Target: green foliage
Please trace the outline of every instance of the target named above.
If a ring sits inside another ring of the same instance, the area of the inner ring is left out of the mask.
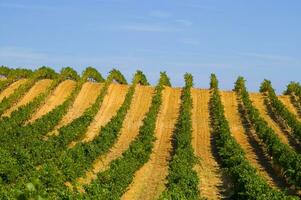
[[[122,123],[130,106],[135,90],[136,84],[133,84],[129,89],[126,95],[124,102],[118,110],[115,116],[113,116],[107,124],[101,128],[100,132],[98,137],[94,138],[92,142],[86,143],[79,143],[74,147],[65,152],[65,154],[62,154],[58,163],[58,164],[63,172],[68,177],[68,181],[74,181],[76,178],[84,175],[86,170],[88,170],[92,165],[92,164],[97,157],[105,153],[107,153],[116,141],[119,135],[120,131],[122,127]],[[65,162],[67,158],[73,161],[68,163]],[[74,168],[74,166],[75,165],[78,167]]]
[[[106,151],[111,147],[107,144],[113,144],[114,140],[117,136],[122,124],[124,117],[129,106],[130,100],[133,94],[134,90],[130,90],[126,98],[126,102],[118,112],[108,125],[102,128],[102,138],[94,141],[85,145],[80,144],[71,149],[67,149],[67,145],[68,143],[81,137],[85,132],[88,126],[92,121],[97,112],[110,84],[118,73],[114,73],[105,83],[100,95],[97,97],[96,101],[91,107],[87,109],[83,115],[66,126],[62,127],[59,131],[60,132],[59,136],[52,137],[47,141],[42,140],[43,133],[47,133],[57,124],[64,112],[63,110],[64,106],[59,109],[59,106],[53,110],[51,115],[46,114],[44,120],[39,119],[27,129],[23,128],[20,132],[23,136],[21,142],[22,148],[26,146],[26,151],[30,154],[29,158],[25,160],[28,167],[23,169],[25,172],[22,178],[25,181],[29,181],[35,178],[39,178],[43,187],[43,191],[47,191],[47,196],[53,198],[51,197],[70,195],[63,184],[66,181],[73,180],[78,176],[84,173],[91,165],[98,155],[96,151]],[[22,183],[20,183],[15,187],[19,188],[22,187]],[[39,170],[33,170],[35,166],[39,166]],[[50,174],[55,171],[57,173]]]
[[[66,68],[62,68],[60,74],[60,78],[64,80],[69,79],[76,81],[78,81],[80,78],[76,71],[73,68],[69,67],[64,67]]]
[[[275,114],[282,118],[287,125],[292,129],[293,134],[297,140],[301,141],[301,123],[294,114],[290,112],[287,108],[278,98],[272,86],[270,81],[264,81],[261,86],[263,88],[264,86],[265,90],[262,90],[262,92],[266,92],[266,94],[268,98],[266,98],[266,102],[271,105]],[[295,90],[297,95],[298,93],[298,88],[300,89],[297,84],[292,84],[288,90],[288,91],[294,89],[294,92]]]
[[[238,92],[237,93],[241,92],[241,89],[244,87],[245,81],[243,77],[239,76],[237,79],[237,80],[235,84],[234,91]]]
[[[33,72],[30,70],[25,69],[21,69],[17,68],[18,69],[11,69],[7,67],[3,66],[1,66],[0,69],[0,76],[5,77],[5,79],[4,80],[0,80],[0,92],[7,88],[8,86],[19,79],[24,78],[29,78],[32,74]]]
[[[44,66],[42,67],[38,68],[40,69],[35,70],[32,76],[32,79],[54,79],[58,77],[58,74],[51,68]]]
[[[256,170],[249,162],[246,158],[244,153],[242,149],[236,141],[232,136],[230,130],[228,122],[225,117],[224,112],[224,107],[223,107],[218,89],[218,87],[215,76],[212,76],[211,79],[213,91],[212,92],[210,102],[210,112],[211,122],[213,133],[215,138],[219,156],[220,156],[223,165],[233,180],[234,188],[234,192],[233,199],[259,199],[257,200],[266,199],[294,199],[294,197],[288,196],[281,192],[271,188],[263,179],[260,175],[257,174]],[[236,87],[236,90],[242,91],[242,88]],[[240,84],[242,80],[240,76],[238,83]]]
[[[287,87],[287,88],[285,92],[284,93],[284,94],[289,95],[294,94],[298,96],[300,99],[301,97],[301,86],[299,82],[290,82],[289,86],[288,84]]]
[[[46,67],[42,67],[38,69],[28,78],[27,82],[21,85],[15,90],[13,94],[12,94],[6,98],[3,99],[0,103],[0,115],[2,115],[4,111],[8,109],[22,97],[36,82],[37,80],[47,78],[51,78],[55,79],[58,77],[55,71],[50,68]],[[24,71],[25,70],[21,70],[20,72]]]
[[[190,88],[193,87],[193,76],[191,74],[187,73],[186,72],[184,76],[185,84],[185,88],[189,88],[188,87]]]
[[[266,79],[264,79],[264,80],[260,87],[260,92],[269,92],[272,88],[271,83],[272,82]]]
[[[33,71],[28,69],[17,68],[12,70],[11,70],[9,74],[8,73],[8,78],[14,79],[29,78],[33,75],[34,72]]]
[[[160,76],[159,85],[164,85],[170,87],[171,87],[170,79],[169,78],[166,73],[167,72],[160,72]]]
[[[0,66],[0,76],[8,77],[8,76],[12,69],[9,68],[5,66]]]
[[[245,86],[244,81],[243,84],[240,84],[240,88],[238,94],[241,99],[248,118],[253,125],[259,138],[263,143],[267,153],[273,158],[273,162],[281,168],[284,176],[289,184],[293,184],[297,187],[301,187],[301,156],[294,151],[291,147],[286,144],[283,144],[276,134],[273,129],[269,127],[267,123],[260,115],[259,111],[253,106],[248,93]],[[262,92],[268,91],[268,94],[272,94],[273,88],[272,90],[270,81],[265,80],[261,88]]]
[[[97,157],[108,152],[118,138],[123,122],[132,102],[136,84],[148,85],[145,75],[139,70],[134,76],[123,103],[113,118],[101,129],[101,133],[91,142],[77,144],[74,148],[68,149],[67,146],[70,142],[81,138],[99,110],[110,84],[115,81],[121,84],[127,84],[126,80],[119,70],[113,69],[110,73],[95,102],[79,117],[60,129],[58,136],[49,137],[47,141],[43,140],[43,136],[54,128],[62,118],[74,100],[84,82],[91,79],[100,82],[105,81],[95,68],[89,67],[83,72],[81,79],[73,69],[68,67],[63,69],[59,75],[49,67],[42,67],[35,71],[20,69],[12,69],[5,67],[0,67],[0,73],[8,79],[0,88],[5,87],[19,78],[28,78],[27,82],[18,88],[14,94],[0,102],[0,114],[20,99],[39,79],[49,78],[55,79],[47,91],[37,97],[30,103],[21,107],[9,117],[1,117],[0,122],[0,199],[119,199],[133,179],[135,172],[149,160],[155,138],[154,133],[157,118],[162,102],[162,92],[165,86],[171,86],[170,81],[165,72],[161,73],[159,82],[155,89],[150,108],[144,119],[138,135],[121,157],[113,161],[107,170],[98,174],[98,178],[90,185],[86,185],[86,194],[71,193],[64,185],[67,180],[74,184],[76,179],[84,174],[86,170],[91,169],[93,163]],[[212,94],[210,103],[213,131],[217,141],[219,155],[223,164],[233,179],[235,194],[232,198],[241,199],[290,199],[294,198],[270,188],[246,159],[242,150],[231,135],[228,123],[225,118],[218,90],[218,82],[216,76],[212,74],[210,86],[212,90]],[[191,115],[192,103],[190,90],[193,85],[193,75],[185,73],[185,86],[182,91],[180,112],[174,133],[174,149],[170,163],[167,187],[161,198],[166,199],[199,199],[198,180],[193,168],[196,161],[191,144]],[[249,105],[243,79],[241,76],[235,87],[235,91],[242,97],[245,108],[248,112],[248,116],[255,127],[259,137],[264,143],[268,153],[272,156],[274,161],[282,167],[285,177],[293,184],[299,187],[301,177],[300,173],[301,163],[300,156],[287,146],[283,145],[263,120],[258,119],[259,114]],[[79,81],[71,95],[60,105],[31,124],[23,124],[45,100],[57,85],[67,78]],[[273,98],[271,85],[267,80],[262,90],[268,92],[269,98]],[[292,84],[288,90],[296,92],[298,87]]]
[[[39,180],[40,179],[34,179],[33,181],[26,184],[24,190],[18,194],[17,199],[18,200],[43,200],[46,198],[42,197],[45,195],[45,192],[41,191],[41,184]]]
[[[213,89],[218,87],[218,82],[217,78],[215,74],[211,74],[210,83],[210,89]]]
[[[7,78],[7,79],[11,79],[16,80],[22,78],[27,78],[31,76],[33,72],[31,71],[33,70],[18,68],[14,69],[6,67],[7,66],[0,66],[0,76],[3,76]]]
[[[192,127],[191,116],[192,102],[191,95],[190,91],[193,84],[193,79],[192,75],[186,73],[184,77],[185,79],[185,87],[183,88],[181,98],[182,102],[180,108],[179,117],[174,131],[173,146],[174,151],[169,166],[169,171],[167,179],[166,189],[161,196],[160,199],[188,199],[186,200],[200,199],[198,187],[199,182],[198,177],[196,173],[193,168],[197,161],[196,157],[195,157],[191,143],[192,135]]]
[[[82,80],[84,81],[91,80],[97,82],[104,82],[105,80],[102,76],[95,68],[91,67],[88,67],[83,71],[82,76]]]
[[[161,80],[167,78],[166,75],[161,74],[159,82],[156,87],[154,96],[153,96],[150,108],[143,121],[143,125],[140,127],[138,136],[132,142],[127,150],[123,153],[122,157],[118,158],[111,162],[109,169],[105,171],[98,174],[98,178],[90,185],[86,187],[86,192],[88,194],[82,197],[87,199],[91,198],[106,199],[119,199],[133,179],[135,171],[136,171],[144,164],[149,160],[150,156],[153,146],[153,141],[155,140],[154,133],[156,121],[162,101],[162,91],[164,88],[166,81]]]
[[[23,127],[21,123],[17,123],[21,117],[22,121],[28,118],[35,109],[44,101],[42,97],[44,94],[44,97],[48,96],[52,90],[47,91],[41,96],[37,97],[34,101],[26,105],[16,112],[16,114],[10,118],[7,118],[0,123],[0,127],[4,127],[5,132],[1,133],[0,143],[5,144],[4,148],[10,152],[15,152],[9,157],[17,161],[16,165],[11,168],[19,172],[19,176],[16,176],[14,180],[12,180],[16,182],[15,188],[21,189],[25,183],[30,181],[34,176],[36,179],[36,174],[35,170],[34,159],[38,151],[42,150],[47,151],[47,149],[40,148],[44,146],[40,143],[46,142],[42,140],[44,134],[45,134],[53,129],[61,119],[67,111],[69,106],[74,100],[82,84],[78,84],[76,88],[72,92],[65,102],[32,123],[24,126]],[[59,83],[63,80],[59,78],[54,81],[52,89]],[[2,165],[0,162],[0,169]],[[7,187],[11,187],[8,184]]]
[[[113,81],[113,80],[119,83],[120,84],[127,84],[127,82],[125,78],[119,70],[114,69],[113,68],[110,72],[108,77],[107,78],[109,82]]]
[[[149,84],[146,77],[142,71],[138,70],[137,70],[136,74],[135,74],[133,79],[132,82],[133,84],[137,84],[138,83],[142,85],[149,85]]]
[[[19,175],[20,172],[18,171],[21,169],[16,168],[17,164],[17,160],[16,159],[12,157],[10,152],[0,147],[0,184],[9,183],[16,179]]]

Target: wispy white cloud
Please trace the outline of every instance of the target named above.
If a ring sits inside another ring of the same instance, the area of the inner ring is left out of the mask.
[[[102,65],[105,63],[111,63],[113,67],[115,64],[121,66],[129,64],[138,62],[139,63],[144,63],[144,58],[129,54],[121,55],[89,55],[77,56],[70,54],[64,54],[64,55],[52,53],[47,52],[47,53],[42,52],[38,50],[34,50],[30,48],[16,47],[0,47],[0,56],[1,64],[12,66],[17,66],[30,67],[43,65],[52,66],[73,66],[80,65],[84,66],[95,65]]]
[[[222,12],[225,10],[220,7],[214,6],[207,4],[199,2],[197,3],[188,3],[184,2],[186,3],[182,5],[184,6],[200,10],[200,9],[202,10],[206,10],[216,12]]]
[[[191,26],[192,24],[192,22],[188,20],[184,19],[179,19],[175,21],[178,22],[176,23],[186,26]]]
[[[146,24],[138,23],[134,23],[132,24],[122,25],[121,28],[123,30],[131,31],[144,32],[176,32],[180,30],[176,28],[168,26],[156,24]]]
[[[40,9],[38,10],[42,9],[45,10],[43,9],[48,9],[52,8],[50,6],[38,5],[29,4],[15,3],[0,3],[0,7],[7,8],[23,9]]]
[[[150,12],[149,15],[149,16],[161,18],[167,18],[172,16],[172,13],[171,13],[167,11],[158,10],[154,10]]]
[[[35,61],[40,60],[44,60],[48,58],[48,57],[46,54],[38,52],[33,51],[32,49],[16,47],[3,47],[1,48],[0,49],[0,59],[3,60],[7,59],[16,60],[33,60]]]
[[[242,56],[252,57],[260,59],[275,61],[296,61],[296,59],[292,57],[288,56],[279,55],[267,54],[258,53],[250,52],[245,52],[241,53],[237,53]]]

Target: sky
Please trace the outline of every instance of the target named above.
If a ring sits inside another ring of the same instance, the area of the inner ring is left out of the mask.
[[[278,93],[282,92],[290,81],[301,81],[301,0],[254,0],[250,1],[242,0],[159,0],[146,1],[136,0],[48,0],[0,0],[0,65],[35,69],[41,66],[49,66],[58,71],[63,67],[71,66],[80,73],[86,66],[93,66],[105,76],[113,68],[119,69],[126,77],[130,81],[136,70],[142,70],[153,85],[158,81],[160,71],[166,71],[170,78],[173,86],[179,87],[184,85],[183,74],[188,72],[193,74],[195,87],[208,88],[210,73],[217,73],[221,89],[231,90],[238,75],[245,76],[249,91],[258,91],[261,82],[265,79],[269,79]]]

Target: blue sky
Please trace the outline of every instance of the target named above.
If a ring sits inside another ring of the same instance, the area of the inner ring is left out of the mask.
[[[251,91],[257,91],[261,82],[265,78],[270,79],[278,92],[283,91],[290,80],[301,81],[301,0],[254,0],[250,1],[240,0],[154,0],[150,1],[128,0],[28,0],[24,1],[8,0],[0,0],[0,65],[19,67],[36,68],[42,65],[50,66],[57,70],[65,66],[71,66],[80,72],[87,66],[94,66],[104,75],[114,67],[120,69],[126,76],[130,80],[133,73],[138,69],[143,70],[152,84],[156,83],[160,71],[167,71],[173,84],[177,86],[183,86],[183,73],[190,72],[194,75],[196,87],[208,88],[209,83],[209,75],[213,72],[217,74],[222,89],[231,89],[238,75],[244,76],[248,81],[248,86]]]

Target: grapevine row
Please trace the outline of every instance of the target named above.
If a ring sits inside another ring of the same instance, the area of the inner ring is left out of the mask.
[[[248,93],[245,86],[245,81],[241,76],[236,80],[235,90],[241,99],[248,118],[253,125],[259,138],[263,143],[267,153],[269,154],[274,164],[279,165],[282,170],[282,174],[286,179],[288,183],[296,186],[297,188],[301,186],[301,156],[297,153],[289,146],[287,144],[283,144],[276,134],[273,129],[269,127],[267,123],[260,115],[258,110],[253,106]]]
[[[143,123],[139,130],[138,136],[131,143],[129,147],[122,155],[122,157],[115,159],[117,160],[112,161],[108,169],[103,172],[99,173],[96,180],[89,185],[85,186],[86,194],[78,194],[78,197],[85,198],[90,199],[88,198],[109,199],[116,199],[120,198],[122,194],[126,191],[126,189],[132,181],[134,176],[134,173],[148,161],[153,147],[153,143],[155,139],[154,134],[156,123],[157,118],[160,108],[162,101],[162,92],[165,86],[170,86],[169,79],[165,73],[161,73],[159,82],[155,89],[154,95],[152,99],[151,105],[148,112],[143,120]]]
[[[173,149],[172,158],[169,165],[169,171],[167,179],[166,190],[162,194],[160,198],[163,199],[200,199],[200,193],[198,187],[199,181],[196,172],[192,169],[197,162],[191,143],[192,137],[192,129],[191,112],[192,106],[191,89],[193,85],[193,78],[191,74],[185,74],[185,86],[182,91],[181,99],[181,103],[179,117],[175,128],[173,141]]]
[[[121,83],[126,83],[125,79],[121,73],[116,70],[112,70],[101,92],[96,101],[83,115],[66,126],[62,127],[59,131],[60,132],[59,136],[50,137],[48,141],[36,140],[36,144],[32,146],[30,154],[31,156],[31,163],[35,166],[41,164],[38,170],[27,174],[26,179],[24,180],[33,182],[33,181],[39,179],[43,186],[47,186],[52,185],[52,190],[63,191],[65,190],[64,182],[69,180],[70,171],[82,169],[80,170],[84,171],[84,168],[76,168],[76,163],[80,164],[84,160],[80,160],[79,157],[74,158],[72,165],[68,165],[68,161],[73,159],[69,157],[72,152],[79,156],[81,148],[75,147],[71,149],[65,149],[68,147],[61,144],[67,144],[67,140],[74,140],[74,137],[78,137],[84,134],[86,129],[89,124],[86,122],[91,122],[96,114],[111,82],[114,80]],[[73,131],[71,131],[76,129],[76,136]],[[52,192],[48,192],[48,196],[52,194]],[[58,173],[62,173],[57,176],[54,175]],[[58,194],[54,193],[54,197]],[[83,81],[87,79],[84,77]],[[87,147],[91,147],[89,144]],[[19,187],[23,187],[20,184]],[[47,190],[47,187],[44,189]],[[74,176],[70,176],[74,178]]]
[[[224,112],[224,108],[222,104],[221,99],[218,88],[218,83],[217,79],[215,75],[211,75],[211,84],[210,82],[211,90],[210,108],[211,124],[213,129],[213,133],[215,138],[219,156],[220,156],[222,164],[227,170],[227,171],[233,180],[234,190],[233,198],[236,199],[294,199],[294,197],[287,196],[281,192],[271,188],[263,178],[259,175],[254,167],[250,163],[246,158],[245,154],[241,147],[236,141],[231,134],[228,122],[225,117]]]
[[[278,98],[273,88],[272,87],[271,82],[267,80],[265,80],[262,84],[260,90],[262,93],[266,93],[268,98],[268,103],[270,103],[276,115],[280,116],[287,124],[292,130],[292,134],[296,137],[299,142],[301,142],[301,123],[294,114],[289,111],[286,107]],[[296,91],[297,93],[298,95],[298,91]]]

